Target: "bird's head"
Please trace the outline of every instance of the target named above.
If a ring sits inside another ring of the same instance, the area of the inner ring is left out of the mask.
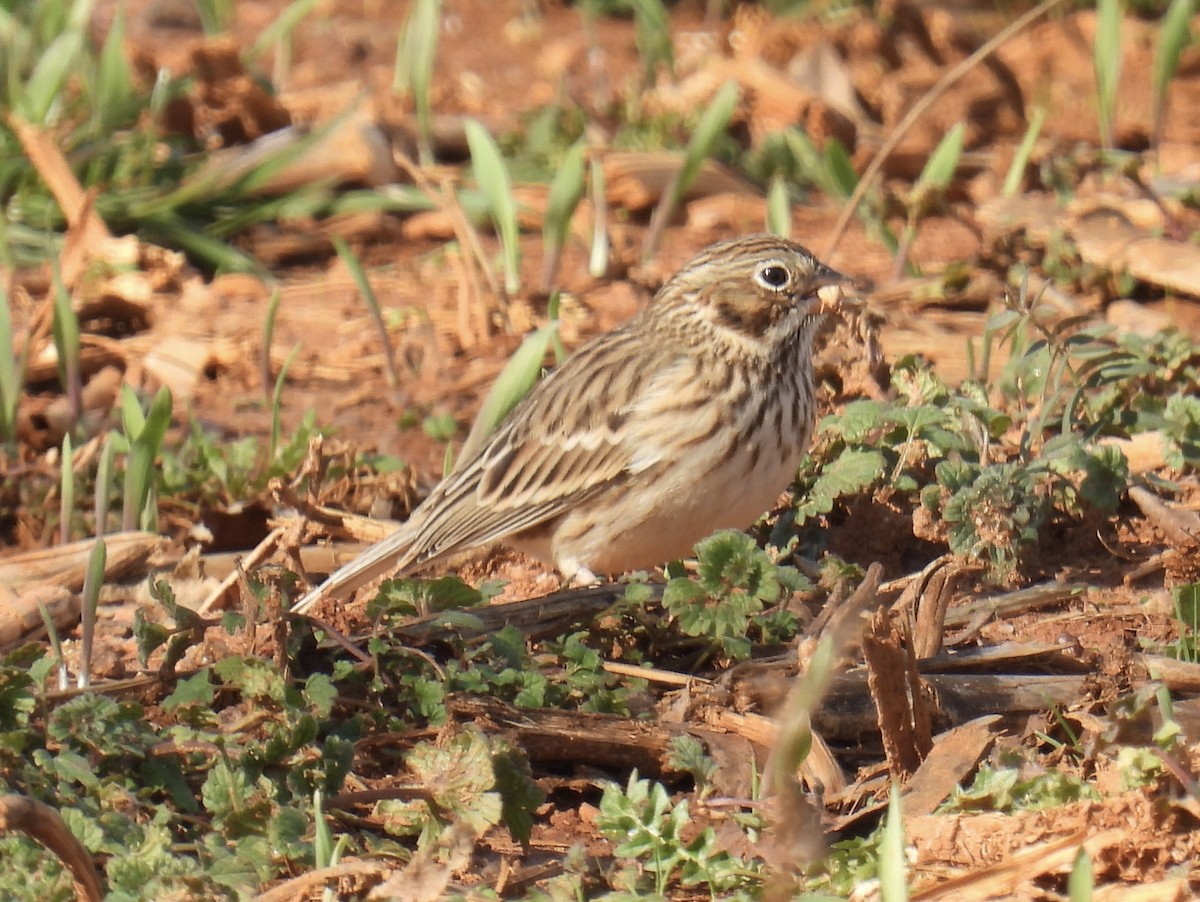
[[[702,251],[662,287],[651,306],[673,314],[690,309],[714,327],[748,342],[773,344],[815,324],[819,317],[837,298],[821,290],[850,284],[851,280],[821,263],[812,253],[799,244],[771,235],[757,235],[716,243]]]

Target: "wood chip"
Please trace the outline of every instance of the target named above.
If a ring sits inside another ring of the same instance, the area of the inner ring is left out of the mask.
[[[43,582],[60,586],[76,592],[82,589],[87,563],[96,539],[92,538],[48,548],[14,553],[0,557],[0,583],[21,593]],[[138,571],[163,540],[156,534],[138,531],[129,531],[104,536],[107,554],[104,578],[106,582],[116,581]]]
[[[933,747],[906,786],[903,808],[906,817],[932,813],[950,794],[954,788],[966,780],[989,749],[997,734],[993,728],[1002,718],[994,714],[977,718],[939,735],[933,741]]]

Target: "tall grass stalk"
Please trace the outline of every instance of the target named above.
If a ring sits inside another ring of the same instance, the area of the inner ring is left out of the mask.
[[[883,902],[908,902],[907,870],[902,810],[899,787],[893,782],[890,792],[889,802],[879,855],[879,867],[880,897]]]
[[[264,395],[269,398],[274,387],[271,368],[271,351],[281,296],[278,286],[273,288],[264,319],[260,363],[260,376]]]

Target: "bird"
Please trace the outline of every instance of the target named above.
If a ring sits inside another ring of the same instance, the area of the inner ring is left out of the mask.
[[[538,382],[483,442],[438,484],[395,533],[376,543],[299,599],[292,609],[304,613],[325,597],[340,599],[379,577],[401,575],[472,548],[503,543],[556,568],[567,583],[588,584],[605,575],[646,569],[689,555],[695,543],[721,528],[748,529],[793,481],[812,434],[816,408],[812,357],[814,336],[824,312],[838,305],[847,277],[823,264],[805,246],[763,233],[717,242],[701,251],[664,284],[645,308],[624,324],[585,343]]]

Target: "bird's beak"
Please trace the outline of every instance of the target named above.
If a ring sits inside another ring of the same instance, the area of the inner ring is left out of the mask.
[[[837,286],[848,287],[854,284],[853,279],[824,265],[819,263],[810,278],[810,289],[814,291],[826,286]]]
[[[809,289],[810,296],[815,294],[819,302],[819,312],[823,314],[839,314],[843,310],[844,296],[843,288],[852,287],[855,283],[853,279],[822,264],[818,264],[810,278]]]

